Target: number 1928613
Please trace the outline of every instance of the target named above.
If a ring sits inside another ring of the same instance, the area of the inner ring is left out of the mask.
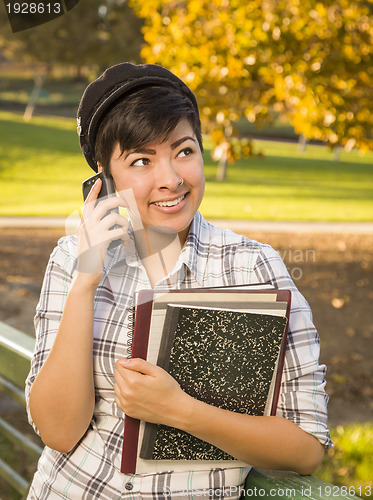
[[[32,14],[61,14],[61,3],[57,2],[51,3],[37,2],[31,2],[29,3],[24,2],[20,3],[12,3],[5,4],[9,14],[25,14],[23,15]]]
[[[353,496],[357,495],[370,497],[372,493],[372,486],[361,486],[357,487],[353,486],[344,486],[340,487],[331,485],[329,486],[319,486],[318,488],[320,496],[323,496],[324,498],[328,497],[339,496],[337,497],[346,496]]]

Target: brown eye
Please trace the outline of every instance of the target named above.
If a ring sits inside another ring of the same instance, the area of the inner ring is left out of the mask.
[[[183,148],[178,154],[178,157],[184,157],[189,155],[194,151],[189,147],[185,147],[187,148]]]
[[[138,159],[137,159],[131,163],[131,166],[145,166],[149,164],[150,162],[151,161],[147,158],[140,158]]]

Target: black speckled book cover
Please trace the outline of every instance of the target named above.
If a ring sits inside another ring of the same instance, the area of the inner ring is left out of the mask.
[[[167,370],[179,383],[185,392],[202,401],[221,408],[250,415],[263,415],[286,327],[286,317],[268,314],[260,314],[235,310],[208,309],[195,307],[168,305],[157,364]],[[140,454],[142,459],[163,460],[228,460],[234,458],[212,445],[200,440],[185,432],[167,426],[146,423]]]

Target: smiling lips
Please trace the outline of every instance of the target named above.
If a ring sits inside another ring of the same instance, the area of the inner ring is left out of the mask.
[[[177,205],[185,198],[185,194],[183,194],[183,195],[176,199],[168,201],[165,201],[153,202],[156,206],[163,207],[172,207]]]

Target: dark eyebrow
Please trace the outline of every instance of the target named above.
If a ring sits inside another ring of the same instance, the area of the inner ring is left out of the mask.
[[[189,136],[186,136],[179,139],[170,145],[172,150],[176,149],[179,145],[188,140],[192,140],[193,142],[197,142],[196,141],[193,137]]]
[[[132,154],[141,154],[152,155],[156,155],[156,151],[153,149],[137,148],[139,149],[132,150],[126,153],[124,160],[125,158],[126,160],[128,156]]]
[[[132,154],[141,154],[152,155],[156,155],[156,151],[154,149],[150,149],[142,148],[140,146],[140,148],[127,152],[124,159],[127,159],[128,156]],[[191,140],[196,143],[196,141],[193,137],[189,136],[185,136],[172,143],[171,145],[171,149],[174,150],[184,142],[188,140]]]

